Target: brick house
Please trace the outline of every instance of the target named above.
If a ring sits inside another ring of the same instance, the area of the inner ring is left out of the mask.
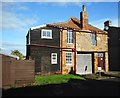
[[[112,26],[112,22],[109,20],[107,21],[105,21],[104,24],[104,30],[108,32],[108,48],[109,62],[109,70],[112,71],[120,71],[120,59],[119,61],[120,55],[120,27],[118,27]]]
[[[35,71],[40,73],[41,74],[49,74],[58,73],[67,74],[71,72],[73,72],[77,74],[87,74],[96,73],[98,70],[98,66],[103,71],[108,71],[108,37],[107,32],[100,29],[89,24],[88,21],[88,14],[86,10],[86,8],[83,4],[82,10],[80,13],[80,19],[73,17],[69,18],[67,21],[63,22],[55,23],[51,24],[47,24],[40,26],[30,28],[26,37],[27,41],[27,50],[26,55],[27,59],[35,59]]]

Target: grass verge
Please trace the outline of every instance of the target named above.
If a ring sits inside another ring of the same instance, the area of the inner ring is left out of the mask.
[[[63,74],[65,75],[59,74],[61,75],[56,75],[42,76],[38,76],[40,75],[35,76],[35,85],[40,85],[53,84],[63,83],[67,83],[70,79],[77,79],[86,80],[84,79],[86,78],[75,75],[69,74]]]

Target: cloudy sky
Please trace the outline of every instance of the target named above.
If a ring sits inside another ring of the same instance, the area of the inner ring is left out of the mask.
[[[11,50],[15,50],[16,49],[23,53],[25,56],[26,54],[26,35],[29,29],[30,28],[35,26],[44,25],[42,24],[52,23],[56,22],[65,21],[71,17],[74,16],[78,18],[80,18],[80,15],[81,7],[84,3],[86,6],[86,8],[89,15],[89,23],[101,29],[103,29],[103,25],[106,20],[111,20],[113,26],[118,26],[118,0],[115,0],[117,2],[100,2],[104,0],[93,0],[96,1],[101,1],[99,2],[78,2],[81,0],[76,0],[73,2],[69,0],[68,1],[70,2],[66,2],[66,0],[57,0],[61,2],[47,2],[50,0],[46,0],[46,2],[32,2],[35,0],[20,0],[21,2],[18,2],[19,0],[16,0],[17,2],[14,2],[15,0],[4,0],[4,3],[3,0],[0,4],[0,28],[1,37],[0,40],[0,48],[2,48],[3,49],[5,53],[10,54]],[[109,1],[113,1],[114,0],[109,0]],[[41,1],[43,0],[39,0],[37,1]]]

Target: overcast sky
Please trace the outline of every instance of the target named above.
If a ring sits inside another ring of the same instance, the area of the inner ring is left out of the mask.
[[[67,0],[58,0],[63,2],[26,2],[27,0],[23,0],[24,2],[12,2],[9,1],[16,1],[14,0],[4,0],[4,2],[1,2],[0,6],[1,12],[0,10],[0,14],[2,17],[0,16],[0,29],[2,34],[2,38],[0,40],[1,45],[0,48],[1,48],[6,52],[4,53],[10,54],[11,50],[15,50],[16,49],[23,53],[25,56],[26,54],[26,47],[25,49],[26,41],[26,35],[29,29],[29,28],[49,23],[59,22],[68,20],[70,17],[74,16],[78,18],[80,18],[80,14],[83,3],[84,5],[85,3],[86,7],[89,17],[89,23],[101,29],[103,29],[103,25],[106,20],[111,20],[112,22],[112,26],[118,26],[118,2],[65,2]],[[30,1],[34,1],[33,0],[29,0]],[[18,1],[20,0],[15,0]],[[78,1],[80,0],[76,0]],[[98,0],[100,1],[102,0]]]

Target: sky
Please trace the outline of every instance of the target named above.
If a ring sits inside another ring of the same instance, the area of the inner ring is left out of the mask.
[[[97,27],[101,29],[103,29],[103,25],[106,20],[111,20],[112,22],[112,26],[118,26],[118,2],[64,2],[65,0],[61,0],[62,2],[28,2],[25,0],[21,2],[14,2],[14,0],[4,0],[4,2],[1,2],[0,5],[0,31],[1,35],[0,40],[0,47],[4,53],[9,54],[11,53],[11,50],[18,50],[24,55],[26,55],[26,37],[28,30],[32,27],[33,27],[45,24],[50,23],[60,22],[68,20],[70,17],[74,16],[78,18],[79,20],[80,16],[80,13],[82,9],[81,9],[83,4],[86,5],[86,9],[88,13],[88,18],[89,24],[90,24]],[[30,0],[28,1],[32,1],[34,0]]]

